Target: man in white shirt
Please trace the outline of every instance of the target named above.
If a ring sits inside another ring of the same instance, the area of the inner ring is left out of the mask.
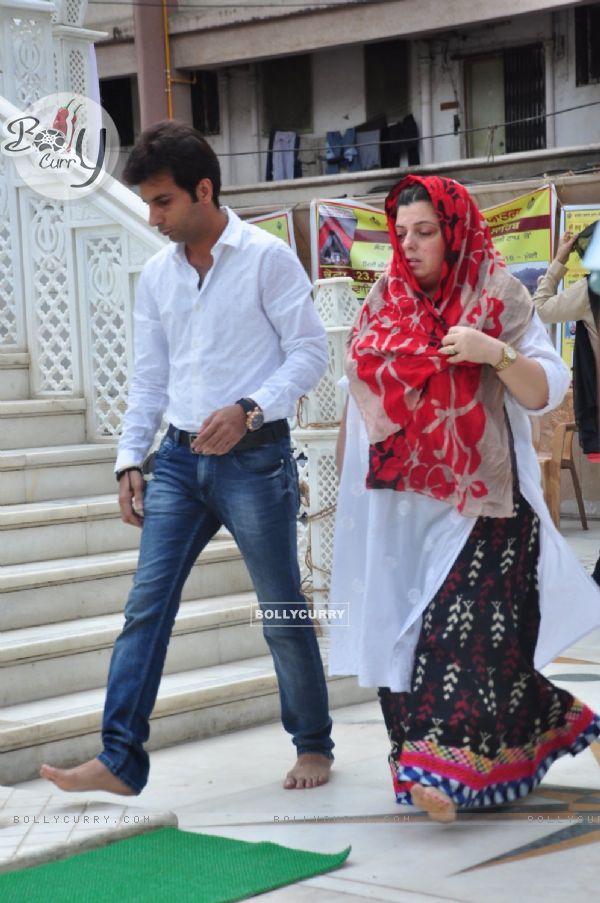
[[[69,770],[43,765],[40,774],[67,791],[103,790],[124,795],[139,794],[147,781],[149,762],[144,746],[183,585],[200,552],[223,524],[233,535],[243,555],[263,611],[270,608],[276,616],[262,621],[279,682],[282,722],[296,746],[297,762],[283,781],[286,788],[309,788],[327,782],[332,759],[331,723],[322,664],[313,625],[299,626],[298,610],[307,609],[301,589],[296,544],[296,519],[299,501],[297,473],[291,452],[287,417],[293,414],[296,398],[313,388],[325,371],[328,359],[326,336],[311,301],[311,285],[295,254],[279,239],[239,219],[233,211],[219,206],[220,174],[217,157],[202,136],[186,125],[165,121],[145,131],[130,157],[124,175],[149,205],[149,222],[172,241],[148,261],[141,275],[135,303],[135,365],[116,465],[122,520],[143,528],[138,567],[125,611],[125,624],[112,653],[103,723],[103,749],[98,757]],[[154,476],[145,493],[141,467],[164,414],[170,425],[156,455]]]

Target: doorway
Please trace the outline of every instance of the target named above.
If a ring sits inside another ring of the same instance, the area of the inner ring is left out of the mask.
[[[546,148],[545,107],[545,80],[543,47],[540,43],[507,49],[498,53],[469,58],[465,62],[464,74],[467,120],[467,157],[486,156]]]

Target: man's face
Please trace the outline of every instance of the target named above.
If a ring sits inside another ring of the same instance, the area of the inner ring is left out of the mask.
[[[207,204],[212,205],[212,185],[209,179],[200,180],[197,187],[197,202],[193,202],[189,193],[176,184],[171,174],[164,173],[140,183],[140,195],[149,207],[149,224],[158,228],[159,232],[175,242],[188,242],[194,239],[202,229],[207,214]]]

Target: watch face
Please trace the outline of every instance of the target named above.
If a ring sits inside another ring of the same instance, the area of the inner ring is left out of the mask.
[[[259,429],[263,426],[264,422],[264,416],[262,411],[257,408],[250,412],[249,412],[247,420],[248,429],[251,431],[255,431]]]
[[[514,362],[517,357],[517,353],[515,349],[511,346],[506,346],[505,353],[507,358],[510,362]]]

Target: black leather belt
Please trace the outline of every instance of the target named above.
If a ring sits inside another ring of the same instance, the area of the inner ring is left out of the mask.
[[[248,449],[272,443],[289,436],[289,425],[287,419],[281,419],[264,424],[259,430],[246,433],[232,449],[236,451]],[[190,448],[197,434],[178,429],[170,423],[166,434],[179,445]]]

